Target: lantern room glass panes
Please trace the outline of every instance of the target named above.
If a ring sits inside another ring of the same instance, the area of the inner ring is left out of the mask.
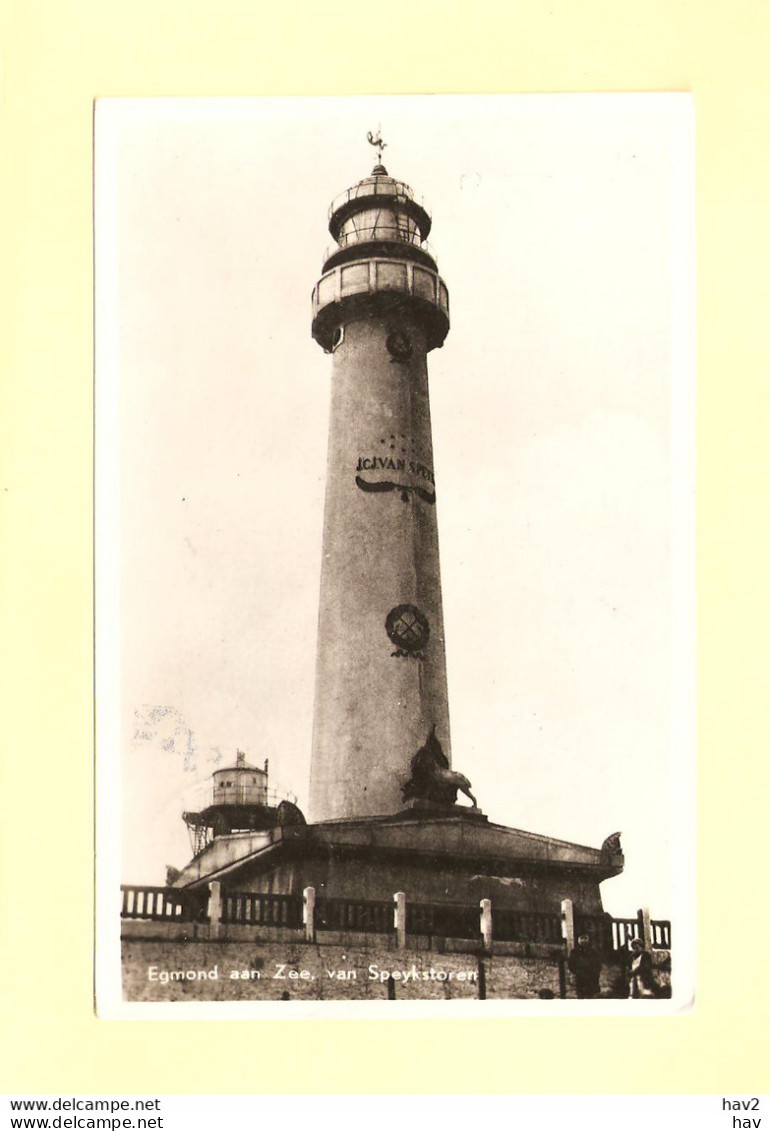
[[[340,246],[344,247],[353,243],[373,241],[400,241],[418,245],[422,242],[416,221],[400,210],[389,208],[371,208],[356,213],[348,218],[342,226],[338,239]]]

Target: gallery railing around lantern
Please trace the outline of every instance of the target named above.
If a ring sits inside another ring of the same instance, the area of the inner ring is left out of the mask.
[[[342,207],[351,201],[372,196],[386,196],[392,198],[407,200],[419,205],[430,218],[431,213],[423,197],[415,194],[411,187],[403,182],[395,181],[389,178],[381,180],[369,178],[350,187],[336,196],[329,207],[328,214],[329,219]]]
[[[341,232],[335,244],[327,245],[323,261],[325,262],[342,249],[361,244],[377,242],[404,244],[418,248],[430,256],[438,266],[438,261],[434,248],[428,240],[422,238],[418,230],[410,231],[402,227],[390,224],[384,224],[380,221],[357,228],[353,231]]]
[[[429,350],[442,345],[449,328],[449,298],[446,286],[436,270],[420,263],[383,256],[365,257],[331,267],[325,271],[312,293],[313,335],[323,348],[331,351],[333,347],[333,334],[340,321],[340,304],[350,302],[360,307],[373,300],[397,303],[399,294],[411,298],[410,306],[419,311],[427,330],[427,346]]]

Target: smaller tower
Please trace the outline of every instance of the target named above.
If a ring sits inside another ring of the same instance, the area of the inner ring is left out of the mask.
[[[268,761],[260,768],[247,763],[243,752],[238,751],[235,764],[215,771],[212,776],[213,786],[211,802],[199,812],[183,812],[183,819],[190,833],[192,848],[196,855],[211,842],[213,838],[238,832],[268,829],[276,824],[278,801],[273,791],[268,790]]]
[[[263,769],[248,765],[245,760],[245,754],[241,751],[237,751],[236,766],[218,770],[213,773],[213,804],[237,808],[255,806],[263,806],[267,804],[267,760]]]

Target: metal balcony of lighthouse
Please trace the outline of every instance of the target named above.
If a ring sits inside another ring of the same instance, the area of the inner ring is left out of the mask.
[[[417,196],[409,185],[391,178],[382,164],[378,163],[374,168],[371,177],[363,179],[334,198],[329,208],[328,217],[331,222],[333,216],[354,201],[374,195],[381,198],[394,197],[402,201],[407,201],[418,206],[427,218],[428,226],[431,221],[430,212],[423,198]]]
[[[361,255],[363,245],[370,243],[390,245],[408,245],[408,248],[416,248],[431,260],[434,268],[437,264],[436,254],[431,244],[421,236],[420,230],[410,231],[393,223],[388,223],[379,216],[365,227],[361,226],[352,231],[340,232],[337,245],[327,246],[324,255],[324,270],[328,267],[332,258],[337,263],[344,261],[346,257],[339,252],[355,246],[357,255]],[[381,254],[402,255],[412,255],[409,250],[404,250],[403,246],[378,248]]]
[[[423,200],[417,197],[410,186],[389,176],[384,166],[378,163],[369,177],[365,178],[336,197],[329,208],[329,230],[337,245],[327,250],[324,266],[325,271],[337,265],[366,254],[376,254],[413,259],[436,271],[436,262],[426,240],[433,222]]]
[[[372,174],[336,197],[329,209],[329,230],[337,244],[326,251],[322,276],[312,294],[313,336],[328,352],[333,350],[340,326],[349,318],[359,316],[375,308],[409,306],[425,325],[429,350],[442,345],[449,328],[449,304],[447,288],[439,276],[435,257],[427,241],[432,222],[429,211],[408,185],[389,176],[383,165],[377,164]]]

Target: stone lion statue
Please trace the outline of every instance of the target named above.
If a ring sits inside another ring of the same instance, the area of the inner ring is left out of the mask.
[[[434,726],[431,730],[426,742],[411,759],[411,776],[403,788],[403,800],[423,800],[447,806],[455,805],[458,791],[469,797],[475,809],[478,803],[471,791],[471,783],[466,776],[450,768],[448,760],[436,735]]]

